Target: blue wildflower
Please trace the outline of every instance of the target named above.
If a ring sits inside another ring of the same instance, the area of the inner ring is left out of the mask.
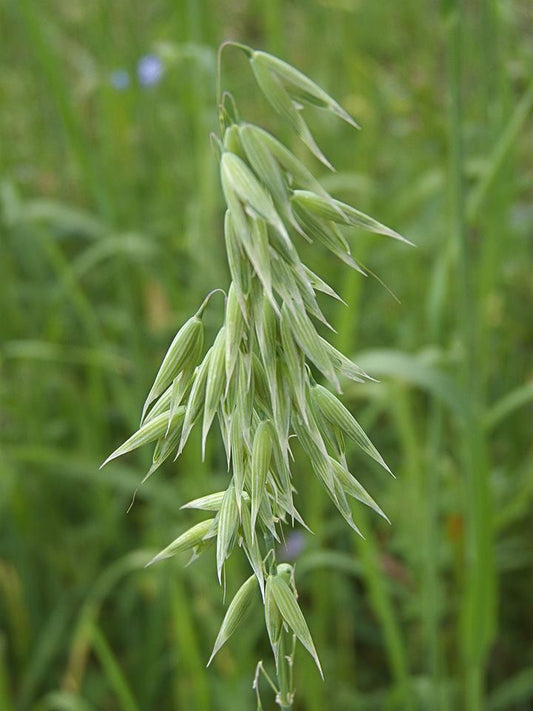
[[[160,80],[164,70],[163,64],[160,58],[155,55],[149,54],[144,56],[138,61],[137,70],[138,79],[141,86],[149,87],[157,84]]]
[[[278,551],[279,559],[285,561],[293,561],[299,557],[306,547],[306,537],[302,531],[292,531],[289,535]]]
[[[110,74],[110,82],[115,89],[120,90],[124,90],[129,87],[130,83],[130,77],[127,71],[123,68],[114,70]]]

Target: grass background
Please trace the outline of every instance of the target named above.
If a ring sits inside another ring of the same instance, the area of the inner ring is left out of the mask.
[[[168,342],[210,288],[228,284],[222,241],[222,200],[208,136],[216,127],[214,96],[216,47],[229,37],[278,54],[324,85],[364,126],[360,133],[318,113],[312,126],[338,173],[326,176],[260,98],[243,59],[228,51],[223,74],[245,116],[282,135],[334,192],[417,242],[416,251],[365,233],[353,235],[353,250],[400,298],[399,305],[377,281],[348,272],[320,250],[301,247],[304,257],[341,292],[350,307],[328,306],[337,329],[336,344],[382,382],[345,390],[345,399],[399,477],[392,481],[362,460],[353,466],[393,521],[392,528],[355,509],[367,541],[355,539],[305,470],[299,472],[301,506],[315,532],[296,559],[297,584],[327,676],[323,684],[302,650],[297,657],[297,709],[527,711],[533,704],[533,526],[532,403],[533,65],[533,10],[526,0],[443,2],[343,0],[178,0],[130,1],[0,0],[0,398],[0,708],[4,711],[217,710],[254,708],[251,686],[256,660],[269,657],[259,608],[206,673],[205,666],[224,609],[210,556],[185,570],[181,559],[143,570],[144,561],[197,518],[178,509],[185,500],[225,486],[226,475],[216,439],[202,464],[197,441],[139,491],[136,506],[126,515],[132,492],[149,465],[151,453],[145,450],[99,472],[98,465],[136,426],[143,401]],[[165,71],[156,85],[143,88],[136,78],[137,62],[148,53],[160,56]],[[244,577],[244,561],[236,559],[229,568],[229,593]],[[116,90],[109,75],[119,68],[129,72],[130,87]],[[264,689],[265,708],[274,704]]]

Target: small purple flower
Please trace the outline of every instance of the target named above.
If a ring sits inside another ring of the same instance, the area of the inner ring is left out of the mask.
[[[125,69],[120,68],[112,71],[109,78],[111,83],[114,88],[120,91],[124,90],[128,88],[130,84],[130,77],[128,73]]]
[[[278,551],[280,560],[287,561],[292,561],[296,560],[306,547],[306,537],[302,531],[293,531],[288,536],[285,542]]]
[[[160,58],[155,55],[149,54],[144,56],[138,61],[137,70],[138,79],[141,86],[148,87],[156,85],[160,80],[164,70],[163,64]]]

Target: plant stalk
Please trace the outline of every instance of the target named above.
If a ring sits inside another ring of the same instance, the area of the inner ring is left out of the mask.
[[[278,703],[281,709],[288,711],[292,710],[294,694],[292,669],[294,649],[291,651],[288,644],[288,632],[282,631],[280,642],[280,666],[277,671],[279,688],[279,696]]]
[[[452,229],[457,248],[458,264],[458,294],[459,330],[463,352],[461,378],[464,394],[463,443],[462,452],[466,499],[465,504],[466,534],[464,568],[464,588],[460,624],[464,681],[465,710],[480,711],[485,708],[484,667],[494,628],[494,592],[495,588],[491,514],[486,447],[482,427],[478,348],[480,324],[473,283],[472,252],[467,226],[464,172],[465,159],[462,133],[464,114],[461,92],[463,73],[463,43],[461,31],[465,21],[463,2],[458,0],[450,17],[449,36],[450,126],[450,173]]]

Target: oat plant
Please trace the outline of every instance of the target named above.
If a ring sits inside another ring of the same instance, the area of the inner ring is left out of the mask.
[[[317,652],[298,600],[293,566],[276,561],[276,549],[289,526],[307,526],[295,503],[297,487],[292,470],[294,444],[297,440],[309,462],[308,475],[317,476],[331,500],[351,528],[359,534],[348,500],[352,497],[386,518],[380,507],[349,470],[345,452],[345,438],[352,439],[359,448],[388,471],[388,466],[355,418],[337,396],[343,378],[362,383],[370,377],[319,333],[331,328],[317,301],[318,293],[339,300],[335,290],[301,261],[297,246],[302,240],[322,244],[347,266],[364,273],[351,254],[348,235],[353,226],[407,242],[399,234],[350,205],[331,197],[305,165],[283,143],[264,129],[240,119],[233,96],[221,92],[220,64],[223,48],[231,46],[245,53],[260,91],[322,164],[333,168],[316,143],[303,117],[308,106],[329,112],[357,128],[355,121],[340,105],[304,74],[272,55],[229,41],[219,51],[217,91],[221,135],[212,137],[226,206],[224,236],[231,281],[225,297],[225,319],[212,344],[205,345],[203,319],[211,294],[174,337],[146,399],[139,429],[104,462],[155,441],[153,461],[143,483],[170,457],[178,458],[195,426],[200,426],[202,451],[213,423],[217,421],[226,455],[228,471],[227,488],[186,503],[182,508],[202,510],[206,518],[181,534],[155,557],[151,564],[187,550],[195,558],[211,547],[215,548],[217,580],[224,585],[225,562],[236,548],[242,549],[250,565],[250,577],[239,587],[224,616],[209,662],[236,629],[256,597],[262,599],[266,629],[274,657],[275,677],[259,662],[254,684],[260,709],[259,680],[262,676],[273,688],[278,706],[290,710],[294,700],[293,665],[295,646],[300,641],[323,674]]]

